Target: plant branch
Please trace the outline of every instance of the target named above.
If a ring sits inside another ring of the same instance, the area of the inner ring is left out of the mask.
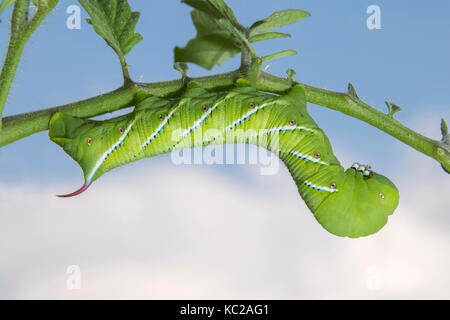
[[[354,95],[346,93],[335,92],[299,83],[305,87],[307,102],[329,108],[363,121],[379,129],[439,162],[446,171],[450,171],[450,147],[442,141],[434,140],[424,136],[412,130],[405,126],[388,114],[383,113],[367,104]],[[274,91],[282,92],[289,89],[292,84],[291,80],[278,77],[262,71],[260,75],[260,79],[258,89]]]
[[[0,147],[4,146],[13,142],[41,131],[47,130],[50,118],[55,112],[63,111],[68,114],[82,118],[88,118],[125,108],[133,105],[135,95],[139,89],[135,86],[128,86],[122,87],[110,92],[88,99],[55,107],[37,111],[26,113],[4,118],[4,122],[3,129],[0,133]]]
[[[14,6],[12,14],[10,39],[4,63],[0,75],[0,133],[2,130],[2,117],[3,109],[5,104],[23,51],[25,45],[31,35],[55,6],[58,2],[57,0],[39,1],[38,8],[36,12],[30,21],[28,21],[28,9],[30,4],[30,0],[17,0]]]
[[[261,90],[280,94],[287,91],[294,84],[301,84],[305,89],[308,102],[335,110],[363,121],[383,131],[438,161],[445,170],[450,171],[450,151],[447,145],[442,142],[428,138],[406,127],[388,114],[383,113],[365,103],[354,95],[331,91],[292,81],[291,79],[283,78],[261,71],[255,81],[252,74],[251,84]],[[97,97],[69,104],[35,112],[27,113],[5,118],[3,131],[0,136],[0,147],[40,131],[48,129],[48,122],[52,114],[58,111],[63,111],[71,115],[86,118],[92,117],[133,105],[135,94],[141,90],[160,97],[174,97],[179,95],[185,87],[187,81],[179,78],[178,80],[150,83],[134,83]],[[251,67],[248,71],[240,69],[231,72],[215,75],[190,79],[198,83],[207,89],[215,91],[227,90],[233,86],[237,78],[250,76],[253,72]]]
[[[240,69],[243,70],[248,70],[252,62],[252,57],[250,53],[246,48],[242,48],[241,55],[241,60]]]
[[[11,38],[16,38],[20,33],[20,29],[27,23],[28,17],[28,13],[30,2],[30,0],[16,0],[13,9],[11,21]]]
[[[123,76],[123,79],[125,84],[129,84],[133,82],[132,81],[129,72],[128,65],[126,61],[125,57],[122,59],[118,59],[120,60],[121,68]]]

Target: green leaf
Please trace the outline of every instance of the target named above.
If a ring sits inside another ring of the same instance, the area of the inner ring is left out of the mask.
[[[180,0],[184,3],[209,15],[217,19],[225,19],[231,22],[231,24],[240,30],[243,30],[243,27],[239,23],[236,18],[232,10],[227,5],[224,0]]]
[[[220,65],[226,60],[234,56],[239,53],[243,45],[249,45],[245,35],[238,30],[226,19],[221,18],[217,19],[201,10],[194,10],[190,13],[197,32],[196,38],[189,41],[187,45],[183,48],[175,47],[175,62],[193,62],[209,70],[216,65]]]
[[[291,24],[299,21],[311,15],[309,13],[303,10],[293,9],[286,10],[280,11],[274,13],[270,16],[262,20],[255,22],[250,28],[250,36],[253,36],[259,34],[270,32],[276,29],[276,28]]]
[[[132,49],[136,44],[140,42],[143,38],[140,34],[135,32],[135,27],[139,19],[140,13],[138,12],[132,12],[128,3],[127,0],[79,0],[80,3],[88,13],[90,17],[88,21],[93,27],[96,33],[100,35],[113,49],[117,54],[122,62],[125,58],[125,57]]]
[[[233,26],[230,21],[224,19],[220,19],[216,22],[231,34],[234,41],[238,43],[238,46],[242,49],[245,47],[250,53],[253,57],[256,57],[256,53],[253,47],[248,40],[245,34]]]
[[[193,10],[191,13],[191,17],[195,27],[197,31],[197,37],[201,37],[209,35],[217,35],[234,41],[236,47],[240,47],[244,46],[248,48],[248,50],[254,53],[254,49],[253,48],[248,41],[245,35],[242,31],[238,29],[228,20],[224,18],[217,19],[206,13],[202,11],[198,10]]]
[[[220,35],[226,38],[232,38],[231,33],[212,16],[202,11],[198,10],[191,10],[191,18],[195,27],[197,31],[197,37],[200,37],[210,35]]]
[[[298,52],[292,49],[288,49],[288,50],[279,51],[279,52],[264,56],[263,58],[262,56],[262,61],[264,62],[275,59],[280,57],[290,55],[294,55]]]
[[[268,32],[266,33],[256,34],[250,37],[249,40],[251,43],[255,42],[273,39],[285,37],[291,38],[291,35],[286,33],[272,32]]]
[[[218,35],[206,35],[208,36],[198,37],[189,41],[187,45],[183,48],[175,47],[175,62],[193,62],[209,70],[216,65],[220,65],[228,59],[233,57],[240,52],[240,48],[236,47],[233,40],[222,37]]]
[[[240,31],[233,26],[231,22],[225,19],[217,19],[204,12],[197,10],[192,10],[191,13],[191,17],[195,27],[197,31],[197,37],[201,37],[209,35],[218,35],[227,39],[234,40],[237,44],[241,43],[246,40],[245,34]]]
[[[15,1],[16,0],[2,0],[0,4],[0,15],[2,14],[5,9],[12,5]],[[1,23],[1,18],[0,21]]]

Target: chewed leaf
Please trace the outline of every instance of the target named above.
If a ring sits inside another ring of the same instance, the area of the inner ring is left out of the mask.
[[[190,40],[184,48],[175,47],[175,62],[190,62],[195,63],[204,68],[209,69],[216,65],[220,65],[226,60],[234,56],[242,50],[249,52],[252,57],[256,57],[255,51],[248,38],[247,30],[238,22],[233,12],[226,4],[223,0],[183,0],[181,1],[196,9],[191,12],[191,17],[196,29],[197,33],[195,38]]]
[[[200,37],[210,35],[220,35],[226,38],[233,38],[229,31],[222,25],[218,21],[221,19],[216,19],[204,12],[199,10],[191,10],[191,18],[196,29],[197,33],[197,37]]]
[[[140,16],[140,12],[132,12],[128,3],[127,0],[79,0],[80,3],[88,13],[90,17],[88,21],[93,27],[96,33],[100,35],[113,49],[122,61],[125,57],[129,53],[136,44],[140,42],[143,38],[140,34],[135,32],[135,28]]]
[[[259,34],[270,32],[277,28],[297,22],[311,15],[309,13],[303,10],[293,9],[279,11],[274,13],[270,16],[262,20],[255,22],[250,28],[250,36],[253,36]]]

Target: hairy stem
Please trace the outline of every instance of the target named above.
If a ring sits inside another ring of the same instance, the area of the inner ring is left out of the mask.
[[[123,75],[123,79],[125,84],[131,84],[132,82],[129,72],[128,67],[128,65],[125,58],[119,58],[121,66],[122,73]],[[121,56],[119,55],[118,55],[119,57]]]
[[[381,112],[353,96],[346,93],[335,92],[292,81],[291,79],[283,78],[261,71],[255,79],[253,70],[242,68],[231,72],[210,76],[189,79],[189,81],[195,81],[207,89],[216,91],[227,90],[233,86],[237,78],[243,77],[248,78],[254,86],[261,90],[276,93],[286,92],[295,83],[304,86],[308,102],[338,111],[361,120],[385,132],[425,154],[437,160],[446,170],[450,172],[450,151],[442,142],[428,138],[406,127],[389,115]],[[86,118],[92,117],[133,105],[135,94],[141,90],[160,97],[171,97],[178,96],[186,86],[186,79],[149,83],[131,83],[109,93],[89,99],[69,104],[35,112],[27,113],[5,118],[3,130],[0,136],[0,147],[40,131],[48,129],[48,122],[52,114],[58,111],[64,111],[71,115]]]
[[[363,121],[383,131],[419,151],[437,160],[447,172],[450,168],[450,151],[447,145],[439,141],[428,138],[412,130],[405,126],[388,114],[383,113],[367,104],[358,98],[346,93],[335,92],[303,84],[305,89],[308,102],[335,110]],[[292,84],[291,80],[278,77],[262,71],[260,75],[260,80],[257,85],[258,89],[274,91],[282,92],[289,89]]]
[[[51,11],[57,3],[57,0],[44,1],[40,1],[36,12],[30,21],[28,21],[28,13],[30,2],[30,0],[17,0],[14,6],[11,21],[11,28],[10,39],[4,63],[0,75],[0,133],[2,129],[2,120],[1,118],[6,101],[25,45],[32,34]]]
[[[2,127],[2,123],[1,118],[4,106],[6,102],[12,82],[16,72],[26,40],[23,40],[21,36],[23,27],[26,23],[28,18],[28,8],[31,0],[17,0],[13,9],[11,21],[11,26],[10,39],[4,63],[0,75],[0,132]]]
[[[51,108],[4,118],[4,122],[3,129],[0,133],[0,147],[11,143],[20,139],[41,131],[47,130],[50,118],[55,112],[63,111],[68,114],[82,118],[88,118],[125,108],[133,105],[135,95],[138,89],[135,85],[130,86],[125,86],[105,94],[88,99]]]

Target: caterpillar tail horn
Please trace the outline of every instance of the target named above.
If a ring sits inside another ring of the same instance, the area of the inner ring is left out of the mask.
[[[92,182],[88,183],[85,183],[81,188],[74,192],[68,194],[62,195],[57,195],[57,197],[64,198],[73,197],[79,195],[88,189],[92,183]]]

